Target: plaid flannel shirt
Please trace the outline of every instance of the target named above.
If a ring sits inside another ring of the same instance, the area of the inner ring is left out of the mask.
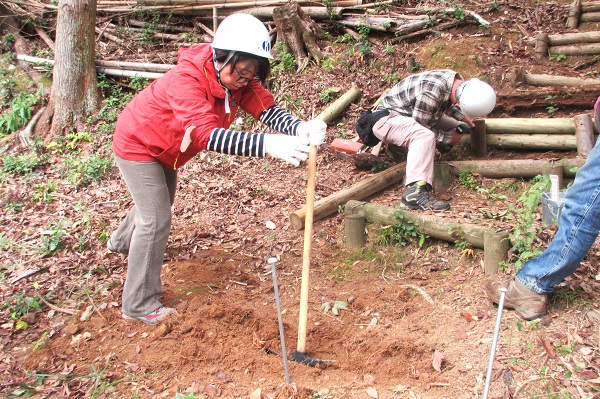
[[[437,134],[437,142],[450,143],[452,136],[452,132],[444,132],[433,128],[434,124],[445,114],[459,120],[463,119],[464,115],[450,100],[451,89],[455,78],[464,79],[457,72],[450,70],[433,70],[409,76],[398,83],[384,95],[380,106],[395,111],[404,116],[411,117],[423,126],[428,128]]]

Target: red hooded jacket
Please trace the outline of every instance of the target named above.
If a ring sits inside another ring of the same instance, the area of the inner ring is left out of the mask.
[[[230,114],[225,114],[225,89],[218,83],[214,66],[212,48],[210,44],[201,44],[179,50],[177,65],[136,95],[119,116],[113,138],[113,150],[118,157],[132,161],[157,161],[167,167],[176,169],[182,166],[199,152],[206,149],[211,132],[216,128],[229,128],[239,107],[258,120],[260,114],[275,103],[273,96],[255,79],[247,85],[229,93]],[[192,142],[184,153],[179,150],[185,131],[191,126],[195,127],[191,135]]]

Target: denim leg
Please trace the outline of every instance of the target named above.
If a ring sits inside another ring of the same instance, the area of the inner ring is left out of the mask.
[[[560,215],[559,228],[555,236],[547,248],[539,257],[530,260],[516,273],[516,279],[529,288],[538,293],[548,293],[553,291],[553,287],[561,282],[578,268],[581,261],[594,243],[600,230],[600,139],[589,155],[587,161],[577,173],[573,185],[566,191],[564,206]]]
[[[162,286],[160,276],[170,229],[172,216],[171,207],[175,193],[177,172],[156,162],[141,162],[127,161],[116,157],[117,163],[131,193],[135,204],[121,225],[113,235],[121,246],[128,242],[129,250],[127,274],[123,292],[122,305],[124,314],[134,317],[145,316],[162,305],[157,299],[162,293]]]

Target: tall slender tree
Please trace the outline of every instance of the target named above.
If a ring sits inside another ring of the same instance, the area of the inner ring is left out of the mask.
[[[94,61],[95,55],[95,44],[96,0],[59,0],[57,17],[55,62],[53,70],[53,83],[49,103],[35,130],[37,134],[49,135],[51,138],[68,133],[71,129],[82,130],[88,116],[99,109],[102,100],[101,93],[98,88],[97,74]]]

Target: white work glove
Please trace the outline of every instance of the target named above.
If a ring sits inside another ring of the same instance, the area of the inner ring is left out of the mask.
[[[308,145],[308,139],[297,136],[291,136],[283,134],[264,134],[264,142],[265,152],[270,156],[281,159],[290,163],[295,166],[299,166],[301,161],[307,160],[310,149]]]
[[[319,146],[324,143],[325,138],[326,134],[327,125],[324,121],[315,118],[309,121],[300,123],[297,128],[297,132],[299,137],[308,138],[311,145]]]

